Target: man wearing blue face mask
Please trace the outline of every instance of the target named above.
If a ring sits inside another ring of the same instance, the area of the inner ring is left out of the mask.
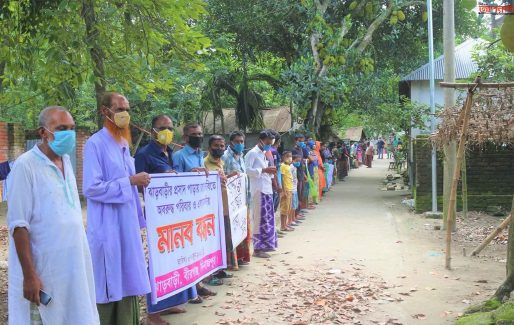
[[[91,256],[82,219],[81,207],[76,182],[69,155],[75,149],[75,123],[69,112],[63,107],[55,106],[44,109],[39,116],[39,134],[43,142],[21,156],[16,161],[8,179],[9,187],[8,199],[9,257],[8,303],[9,307],[9,324],[28,324],[36,317],[45,324],[100,324],[96,306],[95,287]],[[50,302],[41,300],[42,291],[52,298]]]
[[[239,131],[233,131],[229,136],[230,143],[222,157],[224,164],[224,171],[226,175],[233,173],[233,172],[246,173],[245,161],[243,157],[245,138],[244,132]],[[249,215],[250,209],[248,208],[247,222],[248,220],[247,228],[248,230],[246,239],[238,246],[236,251],[238,266],[248,265],[250,261],[251,232],[250,221],[250,217]]]

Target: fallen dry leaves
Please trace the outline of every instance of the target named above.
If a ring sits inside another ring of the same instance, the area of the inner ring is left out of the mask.
[[[251,324],[256,324],[255,318],[262,324],[267,323],[283,323],[295,325],[318,324],[363,324],[363,316],[373,311],[373,303],[394,303],[404,300],[385,291],[392,287],[377,277],[366,275],[361,271],[362,267],[355,264],[345,269],[331,269],[323,270],[309,269],[296,270],[293,276],[289,275],[295,270],[289,267],[285,274],[280,275],[272,271],[267,272],[264,283],[257,285],[239,284],[240,290],[236,290],[230,300],[226,302],[215,315],[219,315],[229,304],[232,309],[243,309],[245,304],[250,304],[261,312],[252,314],[255,319],[246,319],[226,318],[219,320],[216,324],[228,325]],[[391,319],[381,323],[388,324],[402,324],[397,320]],[[411,288],[409,292],[417,291],[417,288]],[[285,261],[279,261],[284,265]]]

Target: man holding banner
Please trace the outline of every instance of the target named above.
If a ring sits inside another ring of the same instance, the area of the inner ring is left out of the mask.
[[[245,139],[244,133],[240,131],[233,131],[230,135],[230,143],[222,157],[224,164],[224,170],[225,174],[229,174],[233,172],[238,172],[241,174],[246,174],[246,169],[243,154]],[[247,215],[246,236],[237,247],[236,253],[238,260],[238,266],[248,265],[250,261],[251,235],[250,229],[249,216]],[[245,185],[245,195],[248,188]],[[246,182],[246,175],[244,175],[245,180]],[[249,210],[247,206],[247,213]]]
[[[228,178],[238,174],[237,172],[233,172],[227,177],[224,172],[224,164],[221,158],[225,150],[225,141],[223,137],[219,135],[212,135],[209,139],[208,143],[209,147],[208,150],[209,154],[205,157],[204,162],[205,167],[210,171],[217,171],[220,175],[221,179],[222,193],[223,209],[225,229],[225,233],[227,257],[227,265],[229,269],[237,269],[238,267],[234,248],[232,245],[232,241],[230,229],[230,224],[229,213],[226,184]],[[214,276],[218,278],[231,278],[233,275],[221,270]]]
[[[153,306],[196,285],[205,278],[226,267],[225,232],[223,217],[223,213],[220,176],[217,172],[211,172],[207,176],[203,173],[191,172],[178,174],[174,173],[152,174],[151,184],[145,188],[144,192],[149,258],[149,271]]]
[[[269,162],[266,158],[265,152],[270,151],[275,138],[275,135],[268,130],[262,130],[259,135],[259,141],[257,145],[247,153],[245,157],[247,173],[250,179],[250,191],[252,199],[252,234],[254,246],[254,256],[261,258],[269,258],[270,256],[267,252],[275,250],[277,246],[277,238],[275,230],[275,218],[273,206],[273,196],[272,179],[276,173],[276,167],[269,167]]]
[[[139,324],[139,305],[138,296],[148,294],[150,288],[140,231],[145,224],[137,188],[147,186],[150,182],[151,176],[144,172],[135,174],[134,160],[130,155],[129,145],[131,145],[129,103],[125,97],[117,93],[105,93],[101,100],[101,111],[104,118],[104,128],[91,136],[85,144],[83,170],[83,192],[87,200],[87,235],[92,258],[96,292],[96,300],[101,324],[120,325]]]
[[[152,119],[152,138],[148,144],[140,149],[135,156],[135,160],[136,172],[159,173],[175,172],[172,169],[172,155],[173,151],[169,146],[173,140],[173,124],[171,119],[165,115],[158,115]],[[167,324],[160,316],[159,313],[164,314],[183,313],[187,311],[183,308],[175,307],[186,303],[190,300],[198,298],[197,291],[195,286],[192,287],[168,298],[161,301],[156,304],[152,304],[151,299],[151,294],[147,294],[147,300],[148,320],[149,324]]]

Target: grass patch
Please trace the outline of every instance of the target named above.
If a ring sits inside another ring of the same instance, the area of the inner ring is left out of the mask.
[[[493,325],[495,324],[493,320],[492,313],[490,312],[480,312],[476,313],[459,318],[456,322],[456,325]]]

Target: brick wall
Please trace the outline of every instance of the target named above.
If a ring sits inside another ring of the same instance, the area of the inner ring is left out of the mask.
[[[4,161],[8,160],[8,127],[7,123],[1,122],[0,123],[0,162],[4,162]],[[2,181],[0,181],[0,202],[3,196],[3,195],[2,191],[3,187]]]
[[[431,210],[432,206],[432,185],[431,153],[432,147],[429,139],[425,136],[419,136],[413,141],[414,161],[413,167],[414,181],[413,192],[415,199],[415,210],[419,213]],[[437,181],[438,209],[442,211],[443,179],[443,169],[442,154],[437,151]]]
[[[3,122],[0,122],[0,162],[2,162],[8,159],[8,124]]]
[[[24,127],[19,124],[15,124],[9,123],[8,126],[8,146],[9,144],[8,152],[8,156],[9,160],[15,160],[19,156],[25,152],[25,142],[26,140]]]
[[[487,146],[483,148],[468,146],[467,155],[468,202],[469,210],[485,210],[489,206],[500,206],[510,211],[514,189],[514,147]],[[416,200],[416,212],[423,212],[431,209],[431,183],[430,144],[426,138],[417,138],[414,143],[415,157],[415,168],[416,178],[414,191]],[[442,210],[442,192],[443,182],[442,154],[438,151],[438,207]],[[461,208],[462,201],[461,194],[461,184],[458,186],[457,209]]]
[[[24,130],[22,126],[18,124],[13,124],[4,122],[0,122],[0,163],[9,160],[14,160],[25,151],[25,137]],[[3,194],[2,191],[3,185],[0,180],[0,197],[1,199]]]
[[[77,129],[76,148],[76,177],[79,194],[82,195],[83,169],[83,152],[84,146],[87,140],[91,135],[91,134],[87,129],[83,129],[79,128]]]

